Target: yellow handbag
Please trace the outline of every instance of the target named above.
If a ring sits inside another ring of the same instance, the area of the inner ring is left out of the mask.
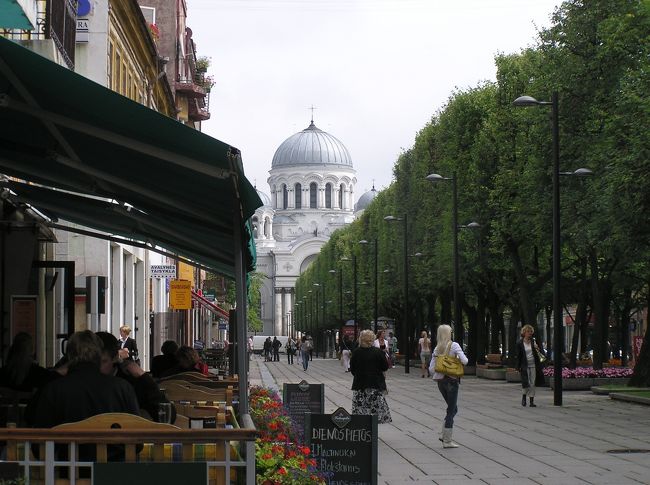
[[[434,371],[454,378],[461,378],[464,374],[464,368],[462,363],[458,357],[448,355],[451,348],[452,342],[449,342],[445,354],[436,356],[435,366]]]

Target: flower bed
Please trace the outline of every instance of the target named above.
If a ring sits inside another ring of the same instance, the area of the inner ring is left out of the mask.
[[[632,376],[633,370],[629,368],[615,367],[609,367],[597,370],[590,367],[578,367],[574,369],[570,369],[565,367],[562,370],[562,379],[587,378],[628,378]],[[543,374],[547,377],[554,377],[554,368],[550,366],[543,369]]]
[[[305,485],[310,484],[323,485],[327,482],[322,475],[316,471],[315,460],[310,457],[310,449],[303,444],[302,430],[297,430],[285,410],[278,394],[270,389],[257,386],[253,386],[250,390],[249,400],[251,417],[257,429],[262,434],[256,441],[256,484],[261,485]]]
[[[633,372],[630,368],[617,368],[611,367],[598,370],[588,367],[579,367],[574,369],[562,368],[562,386],[564,390],[590,390],[592,386],[597,386],[618,383],[623,385],[627,383]],[[545,367],[543,372],[550,387],[554,388],[554,367]]]

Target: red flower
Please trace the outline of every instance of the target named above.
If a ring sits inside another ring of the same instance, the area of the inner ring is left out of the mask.
[[[310,448],[306,446],[301,448],[302,453],[307,456],[310,454]]]
[[[280,467],[278,471],[281,475],[286,475],[287,473],[286,469],[284,467]]]

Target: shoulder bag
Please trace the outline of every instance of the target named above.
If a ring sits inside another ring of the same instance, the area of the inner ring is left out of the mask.
[[[435,362],[435,372],[449,376],[449,377],[458,378],[464,376],[464,369],[463,365],[458,357],[448,355],[451,348],[452,341],[447,345],[446,353],[443,355],[437,355]]]

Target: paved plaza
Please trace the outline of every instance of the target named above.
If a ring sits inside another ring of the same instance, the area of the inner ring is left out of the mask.
[[[382,485],[397,485],[415,482],[423,484],[488,484],[492,485],[559,484],[650,484],[650,407],[642,405],[617,401],[585,391],[565,391],[562,407],[553,406],[553,392],[548,388],[537,389],[536,408],[521,407],[521,385],[466,376],[462,381],[453,439],[462,446],[456,449],[443,449],[438,435],[445,412],[445,405],[432,379],[420,378],[420,368],[411,368],[411,374],[405,374],[402,366],[387,372],[388,397],[393,423],[379,425],[378,483]],[[344,372],[339,360],[314,358],[306,372],[300,364],[288,365],[284,354],[282,361],[265,363],[259,355],[252,359],[249,382],[282,389],[282,383],[298,383],[304,378],[308,383],[325,383],[325,412],[330,413],[339,407],[351,410],[351,390],[352,374]]]

